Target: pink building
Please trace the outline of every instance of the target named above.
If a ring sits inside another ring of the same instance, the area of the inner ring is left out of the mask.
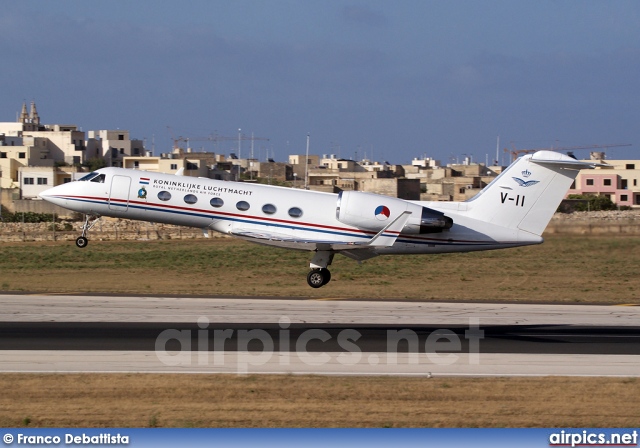
[[[567,194],[588,194],[603,195],[608,197],[615,203],[620,206],[640,206],[640,169],[636,169],[636,165],[640,168],[638,161],[605,161],[613,167],[600,168],[593,170],[582,170],[571,187]]]

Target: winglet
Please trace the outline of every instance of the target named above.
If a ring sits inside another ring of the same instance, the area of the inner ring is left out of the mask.
[[[327,244],[326,247],[321,250],[345,251],[349,252],[357,249],[361,250],[369,248],[386,247],[392,247],[400,233],[408,221],[411,214],[411,211],[405,211],[388,224],[366,243],[347,243]]]
[[[368,243],[367,246],[372,247],[388,247],[393,246],[399,235],[409,219],[411,214],[411,211],[406,211],[401,214],[393,221],[372,238]]]

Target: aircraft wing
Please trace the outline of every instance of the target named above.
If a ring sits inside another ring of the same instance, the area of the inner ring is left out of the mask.
[[[376,255],[372,249],[383,247],[389,247],[393,245],[412,213],[406,210],[369,240],[356,242],[346,241],[301,239],[288,234],[282,233],[257,231],[252,229],[236,229],[231,232],[231,235],[253,242],[287,248],[294,249],[317,251],[332,251],[336,252],[345,251],[354,251],[358,250],[359,254],[355,253],[350,257],[359,260],[370,258]]]
[[[318,245],[325,244],[331,244],[331,241],[321,241],[301,239],[293,237],[290,235],[273,232],[262,232],[251,229],[246,229],[238,228],[230,232],[231,235],[249,241],[257,243],[292,249],[309,250],[318,250]]]

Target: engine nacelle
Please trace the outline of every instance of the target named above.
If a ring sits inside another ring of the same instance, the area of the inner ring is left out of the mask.
[[[410,210],[411,216],[401,233],[414,234],[436,233],[452,227],[454,221],[449,217],[445,216],[444,213],[400,199],[368,193],[353,191],[342,191],[338,197],[336,215],[337,220],[345,224],[368,230],[377,231],[381,230],[402,213]]]

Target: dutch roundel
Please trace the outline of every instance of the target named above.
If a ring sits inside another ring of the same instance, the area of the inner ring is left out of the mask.
[[[388,219],[390,215],[390,211],[388,207],[381,205],[377,207],[375,211],[375,215],[377,219],[382,221]]]

